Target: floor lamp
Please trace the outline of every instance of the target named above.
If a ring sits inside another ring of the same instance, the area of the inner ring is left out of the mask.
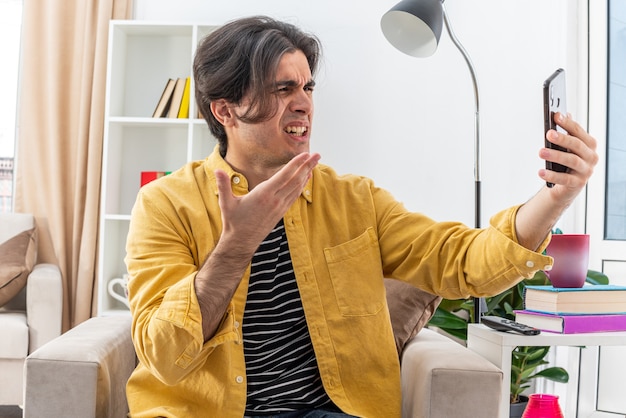
[[[381,28],[386,39],[396,48],[402,52],[414,57],[429,57],[436,51],[444,23],[449,35],[454,44],[461,53],[466,62],[472,79],[475,99],[474,162],[475,197],[475,227],[480,229],[481,201],[480,156],[479,92],[474,67],[468,54],[455,35],[452,29],[443,4],[444,0],[402,0],[381,17]],[[486,304],[482,297],[474,300],[474,321],[479,322],[483,312],[486,311]]]

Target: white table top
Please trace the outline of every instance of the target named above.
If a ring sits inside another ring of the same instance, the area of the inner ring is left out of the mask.
[[[580,346],[584,345],[589,346],[626,346],[626,332],[579,333],[577,334],[560,334],[543,331],[539,334],[529,336],[511,332],[503,332],[494,330],[482,324],[468,324],[468,338],[475,337],[503,346]]]

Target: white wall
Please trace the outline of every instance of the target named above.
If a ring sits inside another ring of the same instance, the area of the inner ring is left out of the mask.
[[[460,220],[470,225],[474,224],[473,129],[473,93],[470,76],[464,61],[444,31],[439,49],[432,58],[416,59],[403,55],[388,44],[379,28],[380,17],[398,0],[319,0],[312,2],[289,0],[235,0],[228,2],[197,0],[135,0],[135,18],[141,20],[204,23],[221,23],[244,15],[265,14],[290,21],[318,35],[325,49],[325,58],[315,95],[316,113],[311,147],[322,154],[322,161],[340,171],[366,175],[394,193],[409,209],[423,212],[438,220]],[[581,101],[577,103],[579,80],[578,0],[450,0],[445,3],[454,31],[472,57],[480,86],[482,147],[483,227],[495,211],[528,199],[543,185],[536,174],[543,162],[536,156],[543,143],[542,101],[542,81],[558,67],[567,68],[569,109],[579,121],[586,107]],[[567,232],[580,232],[582,218],[572,208],[559,225]]]

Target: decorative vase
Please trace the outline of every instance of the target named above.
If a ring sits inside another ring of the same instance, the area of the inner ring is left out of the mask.
[[[521,418],[562,418],[564,417],[558,402],[558,396],[546,394],[530,394],[528,404]]]

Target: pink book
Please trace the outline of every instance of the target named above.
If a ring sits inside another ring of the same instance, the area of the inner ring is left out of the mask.
[[[544,331],[567,334],[621,331],[626,331],[626,314],[600,314],[578,315],[568,315],[554,314],[525,310],[519,310],[515,312],[515,321],[527,325],[540,329]]]

